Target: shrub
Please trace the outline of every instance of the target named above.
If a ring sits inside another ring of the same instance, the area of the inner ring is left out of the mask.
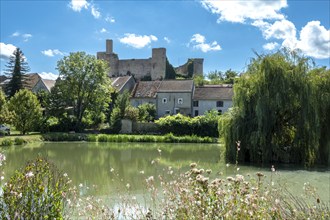
[[[67,190],[67,179],[65,179],[53,164],[43,158],[38,158],[35,160],[30,162],[21,170],[15,172],[15,173],[3,188],[3,193],[0,199],[0,213],[1,219],[63,219],[64,209],[64,200]]]
[[[28,142],[22,138],[16,137],[14,140],[15,145],[22,145]]]
[[[87,140],[87,136],[85,134],[75,133],[46,133],[48,134],[43,134],[42,136],[45,141],[82,141]]]
[[[219,133],[218,132],[218,121],[220,117],[216,111],[211,111],[205,115],[192,118],[179,114],[171,116],[167,116],[155,121],[160,127],[161,133],[172,133],[175,135],[195,135],[204,137],[208,136],[213,137],[218,137]]]
[[[10,139],[6,139],[8,138],[4,139],[1,141],[1,146],[12,146],[13,145],[13,141]]]

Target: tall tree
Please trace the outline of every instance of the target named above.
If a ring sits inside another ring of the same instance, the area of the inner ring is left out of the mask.
[[[109,77],[107,75],[107,66],[105,62],[101,60],[97,60],[94,56],[88,55],[84,52],[76,52],[69,55],[58,61],[57,66],[59,73],[60,80],[57,83],[58,91],[61,97],[65,102],[68,107],[73,107],[73,116],[75,120],[75,130],[79,130],[82,129],[82,122],[87,112],[94,112],[105,111],[110,101],[111,85]]]
[[[20,131],[22,134],[26,134],[27,132],[32,131],[37,128],[39,127],[41,119],[42,119],[42,113],[41,106],[36,96],[30,91],[26,89],[23,89],[19,91],[10,99],[9,104],[9,108],[13,113],[14,114],[13,121],[14,126],[15,124],[16,129]]]
[[[5,95],[1,89],[0,90],[0,124],[9,123],[10,123],[11,119],[12,119],[12,115],[8,108],[8,105],[6,100]]]
[[[295,53],[291,53],[284,51],[273,54],[257,56],[250,64],[246,73],[241,76],[234,85],[234,106],[233,111],[227,114],[220,123],[220,126],[226,142],[226,151],[227,159],[235,161],[238,156],[240,161],[246,161],[267,163],[274,162],[286,162],[301,163],[309,166],[318,161],[319,157],[319,143],[321,132],[320,126],[320,121],[316,91],[310,81],[309,76],[312,65],[309,59],[299,56]],[[236,141],[241,141],[240,152],[236,147]],[[329,98],[324,99],[324,106],[329,106]]]
[[[10,79],[9,83],[5,86],[6,95],[10,97],[14,96],[16,92],[25,87],[26,85],[26,73],[30,70],[23,53],[19,48],[16,48],[9,60],[6,66],[7,69],[6,69],[5,73]]]

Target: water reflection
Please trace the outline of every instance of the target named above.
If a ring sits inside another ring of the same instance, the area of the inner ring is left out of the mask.
[[[22,167],[28,160],[31,160],[40,155],[47,157],[57,165],[60,169],[67,173],[76,185],[82,184],[82,193],[91,193],[101,195],[108,195],[125,189],[126,184],[129,183],[131,188],[137,192],[144,189],[144,179],[149,176],[166,175],[169,165],[175,170],[187,170],[191,162],[196,162],[205,169],[213,169],[213,176],[221,174],[224,176],[235,175],[238,171],[241,175],[249,173],[253,176],[256,171],[262,171],[271,176],[270,167],[263,168],[252,166],[240,166],[239,172],[234,165],[227,166],[220,158],[220,147],[215,144],[185,144],[125,143],[52,143],[32,144],[19,147],[15,146],[6,149],[7,162],[5,168],[6,178],[13,174],[15,169]],[[282,184],[287,184],[296,194],[303,193],[302,189],[304,182],[309,182],[317,188],[319,192],[322,192],[321,198],[329,201],[330,175],[329,169],[323,169],[322,172],[300,170],[296,171],[286,168],[287,169],[276,168],[279,170],[278,175],[274,175],[274,179]],[[92,190],[92,185],[97,185],[97,190]],[[86,186],[89,186],[90,190],[88,192]],[[113,168],[114,172],[110,172]]]

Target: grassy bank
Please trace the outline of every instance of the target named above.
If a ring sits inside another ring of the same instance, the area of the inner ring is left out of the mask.
[[[176,143],[216,143],[219,141],[215,138],[208,137],[188,136],[176,136],[170,133],[162,136],[156,135],[141,135],[111,134],[97,134],[71,133],[48,133],[46,134],[18,135],[8,136],[0,138],[0,146],[4,146],[21,145],[27,143],[47,141],[55,142],[72,141],[102,142],[143,142]]]
[[[209,137],[187,136],[175,136],[172,134],[167,134],[162,136],[156,135],[135,135],[117,134],[119,135],[111,134],[79,134],[57,133],[50,133],[42,135],[42,136],[45,141],[77,141],[100,142],[149,142],[172,143],[216,143],[218,139]]]

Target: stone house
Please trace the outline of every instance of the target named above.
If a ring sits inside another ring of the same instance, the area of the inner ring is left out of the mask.
[[[157,109],[157,93],[162,81],[141,81],[137,83],[136,84],[131,94],[131,98],[130,101],[132,105],[132,106],[137,107],[140,105],[147,103],[154,104],[156,107]]]
[[[194,116],[203,115],[207,112],[214,109],[221,113],[221,114],[227,111],[232,105],[233,90],[232,85],[203,85],[205,86],[196,87],[194,91],[193,100],[193,105],[192,109],[193,113],[192,115]]]
[[[111,84],[114,89],[120,94],[122,94],[125,90],[129,90],[127,91],[131,92],[135,85],[135,81],[136,82],[133,76],[119,76],[121,77],[116,77],[110,78],[111,80]]]
[[[192,100],[194,89],[194,84],[193,80],[164,80],[163,82],[162,80],[157,93],[157,105],[156,103],[157,111],[157,117],[161,117],[165,115],[178,114],[178,113],[190,116],[192,112]]]

